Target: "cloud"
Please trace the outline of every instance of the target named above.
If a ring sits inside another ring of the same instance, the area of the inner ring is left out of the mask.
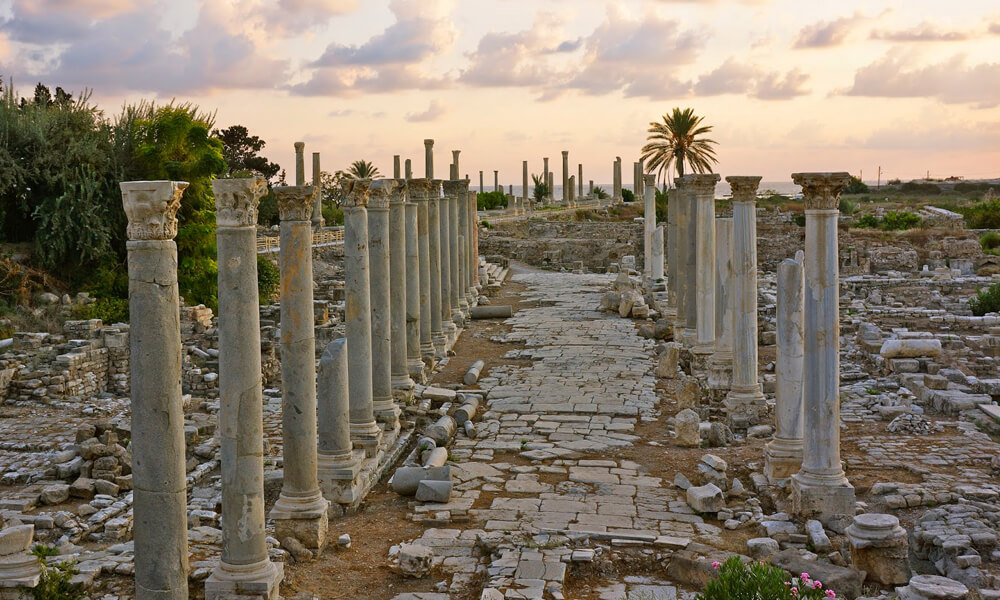
[[[898,42],[954,41],[960,41],[968,39],[969,35],[963,32],[955,31],[944,31],[939,29],[929,22],[924,22],[919,25],[908,29],[895,30],[891,31],[887,30],[876,30],[871,33],[871,39],[884,40]]]
[[[292,36],[324,25],[334,16],[353,13],[359,6],[359,0],[278,0],[274,3],[269,3],[261,6],[256,14],[261,18],[268,33],[281,36]]]
[[[448,17],[451,5],[450,1],[393,0],[389,5],[397,20],[385,30],[359,45],[330,44],[319,58],[307,65],[313,69],[309,81],[290,87],[293,93],[304,95],[351,95],[363,92],[387,92],[411,89],[432,89],[442,87],[449,82],[446,78],[429,76],[424,73],[426,63],[449,52],[459,34]]]
[[[71,0],[13,0],[10,6],[11,18],[0,24],[0,31],[4,31],[11,40],[24,43],[45,44],[70,41],[80,39],[87,34],[95,20],[104,19],[139,10],[148,10],[152,4],[151,0],[85,0],[78,2]]]
[[[14,62],[23,66],[17,75],[43,79],[62,86],[94,87],[105,93],[136,91],[164,94],[208,92],[221,89],[250,89],[275,87],[287,76],[288,62],[262,55],[248,36],[230,28],[240,20],[233,13],[234,8],[221,3],[207,1],[202,4],[195,26],[174,39],[162,26],[162,7],[143,2],[133,10],[88,22],[85,35],[71,34],[69,38],[50,39],[45,45],[34,47],[28,43]],[[59,35],[58,31],[50,31],[47,35]],[[100,4],[92,1],[83,6]],[[108,10],[108,2],[101,5]]]
[[[852,87],[844,91],[845,95],[875,97],[911,97],[934,98],[947,104],[972,104],[980,108],[991,108],[1000,104],[1000,63],[984,63],[968,66],[965,55],[958,54],[944,62],[930,65],[914,65],[913,60],[906,57],[898,50],[893,50],[877,61],[858,70]]]
[[[699,77],[693,88],[695,94],[705,96],[728,94],[744,94],[763,100],[779,100],[788,99],[809,93],[802,87],[810,77],[797,69],[784,73],[765,71],[756,65],[742,63],[731,57],[713,71]]]
[[[470,65],[459,77],[460,81],[469,85],[485,87],[537,87],[563,77],[546,59],[551,55],[573,52],[582,45],[583,39],[559,42],[554,46],[552,41],[560,38],[559,27],[562,20],[555,15],[543,12],[537,16],[530,30],[512,33],[488,33],[481,38],[475,52],[468,54]]]
[[[447,113],[447,109],[442,104],[436,100],[432,100],[427,110],[419,113],[408,113],[406,116],[406,121],[413,123],[430,122],[437,121]]]
[[[783,100],[810,93],[803,87],[810,76],[795,68],[782,76],[778,73],[773,72],[765,74],[758,79],[753,94],[756,98],[764,100]]]
[[[918,148],[932,149],[937,152],[946,151],[977,151],[994,152],[1000,143],[1000,125],[995,121],[988,121],[972,123],[949,123],[946,127],[948,135],[941,135],[943,123],[935,122],[929,125],[927,121],[905,123],[901,122],[873,131],[869,136],[851,144],[862,148],[882,150],[912,150]]]
[[[856,23],[861,20],[860,14],[855,16],[845,17],[829,21],[821,21],[804,27],[800,32],[794,45],[795,48],[818,48],[838,46],[844,41],[851,32]]]
[[[992,23],[987,30],[991,33],[1000,35],[1000,22],[996,23]]]

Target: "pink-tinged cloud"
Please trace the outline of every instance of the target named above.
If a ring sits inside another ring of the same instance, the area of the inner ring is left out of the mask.
[[[281,36],[294,36],[325,25],[333,16],[349,14],[357,10],[360,4],[359,0],[276,0],[262,5],[257,12],[269,34]]]
[[[763,70],[758,66],[743,63],[731,57],[717,68],[699,78],[693,88],[694,94],[700,96],[709,96],[729,94],[742,94],[765,100],[785,100],[809,93],[803,86],[810,77],[797,69],[784,73]]]
[[[10,19],[0,24],[0,30],[6,33],[12,41],[39,44],[49,44],[77,40],[88,35],[94,22],[138,11],[154,9],[153,0],[12,0]]]
[[[413,123],[432,122],[440,120],[447,114],[448,110],[442,103],[435,99],[431,101],[429,107],[424,111],[409,113],[405,116],[407,121]]]
[[[853,86],[845,91],[846,95],[859,96],[900,98],[904,97],[933,98],[948,104],[971,104],[979,108],[991,108],[1000,104],[1000,63],[983,63],[969,66],[964,55],[958,54],[944,62],[928,65],[917,65],[903,57],[899,51],[891,51],[879,60],[857,71]]]
[[[539,87],[562,79],[563,75],[548,61],[551,56],[575,51],[582,45],[582,39],[560,41],[559,29],[561,18],[549,13],[544,13],[537,16],[531,28],[524,31],[509,33],[489,32],[481,38],[475,51],[468,54],[470,65],[459,77],[459,81],[469,85],[483,87]]]
[[[908,29],[890,30],[875,30],[870,34],[871,39],[885,40],[896,42],[923,42],[946,41],[962,41],[970,38],[966,32],[941,30],[930,22],[924,22],[919,25]]]
[[[841,45],[853,31],[858,22],[862,20],[861,15],[848,16],[829,21],[822,21],[803,27],[798,36],[794,45],[795,48],[826,48]]]
[[[988,30],[991,33],[995,34],[1000,35],[1000,23],[991,23]]]

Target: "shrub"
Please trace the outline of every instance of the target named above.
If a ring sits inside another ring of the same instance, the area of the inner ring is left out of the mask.
[[[1000,199],[992,199],[983,201],[967,207],[961,207],[957,210],[964,216],[968,228],[973,229],[1000,229]]]
[[[71,562],[64,562],[51,566],[45,564],[45,559],[59,554],[54,547],[37,544],[31,552],[41,560],[41,577],[37,586],[31,590],[32,597],[36,600],[76,600],[83,597],[83,591],[71,583],[71,578],[79,572]]]
[[[941,194],[941,189],[938,185],[931,183],[923,183],[911,181],[902,184],[901,189],[903,192],[920,194],[925,195],[937,195]]]
[[[656,222],[667,222],[668,212],[667,208],[669,197],[669,192],[665,189],[661,191],[659,188],[655,188],[655,204]]]
[[[97,298],[90,304],[74,305],[71,311],[74,319],[82,320],[101,319],[105,324],[124,323],[129,323],[129,300],[115,297]]]
[[[881,229],[888,231],[894,231],[912,229],[920,226],[922,219],[917,215],[908,211],[888,211],[882,220]]]
[[[793,224],[794,223],[800,227],[805,227],[806,223],[806,218],[804,214],[797,214],[792,217]]]
[[[622,191],[623,202],[628,203],[635,201],[635,194],[630,190],[623,188]]]
[[[588,209],[576,209],[574,216],[574,220],[579,221],[596,221],[601,220],[597,214],[594,210]]]
[[[485,219],[480,222],[480,226],[486,229],[490,229],[492,228],[491,224]]]
[[[864,194],[870,192],[870,188],[859,178],[851,175],[849,183],[844,189],[842,193],[849,194]]]
[[[596,186],[593,191],[594,195],[597,199],[604,200],[609,198],[609,194],[602,187]]]
[[[257,272],[259,300],[261,304],[271,304],[273,299],[278,293],[280,286],[280,270],[275,264],[263,256],[258,254],[257,259]]]
[[[262,197],[258,209],[258,224],[267,227],[280,224],[278,204],[276,197],[272,189],[269,189],[268,193]]]
[[[970,299],[969,306],[974,316],[982,316],[988,313],[995,312],[1000,312],[1000,283],[995,283],[988,288],[981,289],[976,296]]]
[[[988,232],[979,238],[979,241],[984,252],[991,254],[1000,254],[998,250],[1000,247],[1000,235],[995,232]]]
[[[344,215],[343,210],[338,207],[326,204],[324,204],[322,208],[322,212],[325,223],[329,226],[342,226],[344,223]]]
[[[846,199],[842,198],[839,203],[838,208],[841,213],[847,215],[851,215],[855,213],[857,209],[857,203]]]
[[[745,565],[739,557],[733,556],[724,563],[712,563],[719,573],[706,584],[705,591],[695,596],[699,600],[813,600],[836,598],[835,592],[824,588],[822,582],[812,580],[807,573],[803,573],[797,578],[788,578],[782,569],[760,562],[752,562]]]
[[[858,218],[854,223],[855,227],[862,228],[880,228],[880,219],[870,214],[865,214]]]
[[[491,210],[499,207],[506,208],[508,203],[506,194],[501,191],[492,191],[492,192],[477,193],[477,210]]]

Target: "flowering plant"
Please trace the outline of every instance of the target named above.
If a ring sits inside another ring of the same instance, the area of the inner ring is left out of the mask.
[[[717,572],[715,577],[707,583],[704,591],[697,596],[697,600],[825,600],[836,599],[837,595],[833,590],[827,589],[821,581],[813,579],[808,573],[802,573],[797,577],[789,578],[782,569],[767,564],[762,561],[745,563],[736,555],[721,563],[715,561],[712,565]]]

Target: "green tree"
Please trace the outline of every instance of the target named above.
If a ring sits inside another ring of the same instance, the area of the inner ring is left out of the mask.
[[[663,179],[672,165],[676,165],[678,176],[684,176],[686,164],[696,173],[712,173],[712,164],[717,163],[714,146],[716,141],[703,137],[712,130],[712,126],[703,125],[703,117],[696,116],[692,108],[683,109],[674,108],[672,113],[663,115],[663,122],[650,122],[648,142],[642,149],[642,157],[646,162],[646,168],[649,173],[656,172]]]
[[[381,174],[378,168],[371,162],[363,160],[358,160],[353,162],[352,162],[346,173],[347,176],[354,179],[377,179],[381,177]]]
[[[547,183],[543,181],[545,175],[540,175],[532,174],[533,190],[532,194],[533,198],[536,203],[543,203],[550,193]]]
[[[870,189],[868,185],[864,183],[861,179],[852,175],[850,178],[849,184],[844,188],[843,193],[848,194],[862,194],[869,193]]]
[[[259,154],[266,144],[259,136],[250,135],[247,127],[240,125],[234,125],[222,130],[215,130],[212,135],[223,142],[223,157],[227,166],[226,174],[231,177],[240,174],[263,176],[267,180],[269,185],[281,169],[279,165],[270,161]]]

